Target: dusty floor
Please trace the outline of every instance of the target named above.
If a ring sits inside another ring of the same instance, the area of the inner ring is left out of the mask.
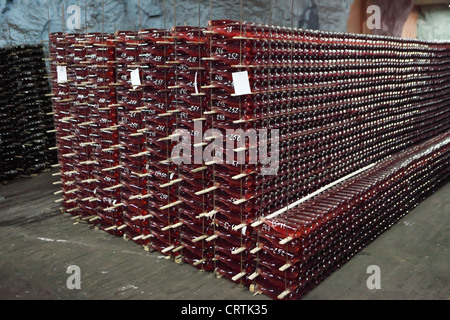
[[[201,272],[186,264],[180,265],[165,259],[157,253],[149,253],[133,243],[90,228],[86,225],[74,225],[70,217],[61,214],[53,192],[59,189],[50,182],[55,181],[49,172],[31,179],[17,179],[0,188],[0,299],[109,299],[250,300],[268,299],[262,295],[253,296],[248,290],[225,279],[217,279],[211,274]],[[450,299],[450,222],[450,184],[447,184],[408,215],[307,295],[304,299]],[[81,270],[81,290],[69,290],[65,283],[69,276],[66,272],[68,265],[78,265]],[[381,268],[381,290],[369,290],[366,285],[367,269],[372,264]]]

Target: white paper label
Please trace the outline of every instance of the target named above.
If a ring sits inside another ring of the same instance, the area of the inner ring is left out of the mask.
[[[67,82],[67,71],[66,66],[57,66],[57,83],[63,83]]]
[[[246,95],[252,93],[251,90],[247,71],[243,71],[241,72],[236,72],[232,74],[235,93],[236,96]]]
[[[140,78],[139,69],[135,69],[130,73],[131,77],[131,83],[133,87],[133,89],[135,89],[142,84]]]

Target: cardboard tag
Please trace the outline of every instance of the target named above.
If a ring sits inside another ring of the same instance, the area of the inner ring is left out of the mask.
[[[66,66],[57,66],[57,83],[64,83],[68,81],[67,74],[67,70]]]
[[[247,71],[243,71],[241,72],[236,72],[232,74],[235,93],[236,96],[240,96],[249,94],[253,93],[251,91],[249,79]]]
[[[136,70],[131,71],[130,75],[131,77],[131,83],[133,87],[133,89],[135,89],[139,86],[141,85],[140,75],[139,73],[139,69],[134,69]]]

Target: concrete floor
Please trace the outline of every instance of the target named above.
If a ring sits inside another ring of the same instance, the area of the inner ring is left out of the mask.
[[[0,187],[0,299],[106,299],[211,300],[268,300],[264,295],[253,295],[248,290],[225,279],[216,279],[212,273],[203,273],[187,264],[179,265],[155,252],[149,253],[133,243],[90,228],[86,225],[74,225],[69,216],[61,214],[53,192],[59,190],[51,182],[57,180],[48,172],[31,179],[20,178]],[[450,299],[450,241],[450,184],[447,184],[374,242],[368,246],[348,263],[308,294],[305,299]],[[66,272],[68,265],[78,265],[81,270],[81,290],[69,290],[65,283],[69,276]],[[365,283],[369,276],[366,272],[369,265],[378,265],[381,270],[381,290],[369,290]]]

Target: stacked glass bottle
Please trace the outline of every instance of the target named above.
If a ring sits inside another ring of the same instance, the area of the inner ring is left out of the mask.
[[[14,118],[14,106],[9,103],[9,94],[14,94],[14,91],[10,87],[10,74],[8,62],[8,58],[12,49],[2,48],[0,50],[0,166],[0,180],[6,180],[12,178],[18,175],[17,166],[18,168],[16,154],[17,156],[16,140],[14,130],[15,130],[13,121],[10,120]]]
[[[275,299],[296,299],[300,298],[382,233],[389,228],[438,188],[449,181],[450,175],[449,161],[450,157],[450,130],[419,145],[412,147],[381,162],[375,167],[355,178],[346,181],[337,187],[329,190],[310,200],[273,218],[264,220],[264,224],[259,227],[259,244],[260,249],[257,273],[255,280],[256,288]]]
[[[210,193],[210,202],[213,206],[213,232],[215,259],[215,271],[218,276],[223,276],[248,285],[250,281],[245,277],[254,268],[250,249],[252,248],[250,235],[251,229],[248,225],[255,217],[255,212],[260,209],[260,203],[257,197],[255,176],[260,167],[248,163],[250,148],[257,147],[249,143],[240,144],[242,137],[235,133],[252,128],[245,119],[245,115],[250,111],[245,98],[234,96],[232,73],[240,70],[233,67],[241,64],[243,48],[240,40],[231,39],[225,35],[219,34],[216,28],[235,22],[229,21],[211,21],[206,32],[208,48],[210,55],[206,58],[209,81],[208,85],[204,87],[207,91],[209,109],[207,113],[208,122],[213,130],[212,137],[205,137],[210,141],[219,142],[209,155],[211,159],[207,163],[209,176],[213,177],[214,184],[213,189]],[[231,62],[218,59],[222,54],[235,61]],[[237,154],[244,155],[245,163],[237,161]],[[237,23],[239,37],[242,25]],[[222,159],[229,153],[234,156],[230,158]]]
[[[170,158],[171,142],[167,137],[171,133],[173,116],[170,112],[170,93],[169,87],[170,66],[166,64],[170,54],[169,45],[169,31],[158,29],[146,29],[140,31],[139,35],[142,42],[142,51],[140,57],[142,65],[144,91],[143,96],[145,136],[146,149],[150,152],[146,153],[146,171],[148,178],[145,191],[140,197],[147,202],[145,207],[147,214],[141,217],[148,225],[149,234],[143,238],[148,241],[146,249],[167,252],[171,246],[171,231],[167,232],[160,231],[163,227],[169,225],[175,209],[169,208],[165,211],[159,209],[171,203],[174,193],[174,188],[171,183],[173,169],[167,159]]]
[[[211,41],[211,102],[215,112],[215,127],[223,129],[278,129],[280,138],[279,170],[276,175],[264,176],[260,175],[261,165],[251,168],[242,166],[234,171],[234,178],[245,179],[235,190],[229,191],[236,185],[225,180],[220,182],[220,191],[215,191],[215,201],[222,202],[217,210],[222,214],[231,211],[237,220],[234,229],[242,228],[255,218],[275,212],[330,183],[400,150],[434,136],[447,129],[449,79],[449,46],[431,42],[409,41],[395,38],[363,36],[284,28],[229,21],[210,21],[209,26]],[[238,71],[248,71],[252,94],[236,98],[231,74]],[[230,166],[215,165],[216,178],[220,171],[233,172]],[[242,267],[240,275],[250,273]],[[235,251],[246,250],[243,245]],[[245,243],[243,235],[240,243]],[[258,247],[251,251],[257,253]],[[239,233],[233,239],[239,239]],[[235,207],[229,205],[234,201]]]
[[[2,133],[1,145],[2,151],[2,174],[2,178],[11,178],[19,174],[26,175],[35,174],[48,167],[56,161],[55,151],[48,149],[55,146],[54,135],[47,132],[53,130],[51,103],[48,96],[50,92],[49,82],[46,77],[46,72],[43,49],[42,45],[22,45],[2,49],[0,53],[1,57],[2,79],[2,109],[0,114]]]
[[[207,110],[206,96],[202,87],[207,86],[207,77],[204,58],[208,56],[203,29],[198,27],[174,27],[171,31],[172,40],[171,49],[171,97],[172,109],[176,111],[176,125],[174,133],[176,140],[180,141],[185,139],[189,139],[189,155],[172,154],[172,162],[180,164],[176,167],[176,176],[179,182],[178,188],[180,204],[178,208],[179,214],[178,223],[182,225],[178,227],[182,248],[181,253],[183,260],[200,269],[209,271],[213,270],[213,249],[212,242],[207,240],[212,234],[211,221],[211,213],[213,209],[209,201],[210,192],[213,182],[210,178],[202,156],[205,143],[203,133],[209,128],[205,114]],[[177,162],[175,157],[182,157],[184,161]]]
[[[89,221],[96,224],[98,228],[115,235],[121,236],[123,227],[122,211],[120,207],[115,207],[116,203],[121,203],[120,188],[115,187],[120,184],[119,159],[119,139],[117,131],[118,120],[117,115],[117,105],[115,88],[112,84],[116,82],[115,65],[115,53],[114,34],[90,33],[86,35],[85,45],[86,55],[81,64],[85,67],[87,95],[86,104],[89,117],[80,126],[90,129],[90,142],[83,144],[90,150],[90,159],[83,163],[90,168],[90,175],[84,181],[86,190],[90,191],[84,195],[84,201],[95,210],[96,216],[90,218]]]
[[[68,59],[69,59],[68,47],[74,45],[74,39],[71,39],[73,43],[69,44],[65,33],[51,33],[49,46],[50,56],[50,69],[52,77],[54,122],[55,122],[57,149],[60,168],[59,174],[61,179],[53,184],[61,184],[62,188],[62,197],[61,201],[63,210],[73,215],[78,215],[77,198],[76,175],[77,171],[75,166],[76,156],[74,142],[75,133],[78,128],[74,117],[77,113],[74,106],[77,96],[76,88],[68,82],[76,76],[74,71],[69,75]]]
[[[124,237],[144,245],[149,241],[143,238],[149,235],[148,221],[140,218],[149,214],[146,205],[147,201],[140,197],[145,194],[147,187],[146,160],[147,155],[144,132],[145,128],[143,109],[143,90],[140,80],[142,76],[142,66],[140,62],[140,57],[142,49],[142,43],[137,32],[131,31],[117,31],[115,40],[116,60],[116,91],[118,107],[118,133],[120,144],[119,150],[120,156],[120,182],[121,202],[114,205],[114,207],[121,207],[123,212],[123,220],[126,227]],[[135,80],[132,79],[132,73],[136,73]]]
[[[450,76],[450,45],[446,43],[291,29],[224,20],[210,22],[206,30],[195,27],[176,27],[170,31],[151,29],[134,32],[117,32],[115,36],[51,35],[52,73],[56,80],[56,66],[65,66],[68,58],[69,83],[55,81],[54,101],[65,208],[99,225],[102,229],[127,238],[205,270],[214,270],[219,274],[261,290],[275,298],[299,298],[333,270],[334,260],[344,261],[354,249],[343,251],[340,244],[355,241],[357,235],[344,232],[346,226],[367,241],[396,219],[394,211],[387,210],[389,217],[380,215],[381,200],[360,204],[341,202],[341,195],[327,190],[328,198],[318,205],[313,198],[300,214],[287,206],[348,175],[380,161],[383,168],[403,150],[410,150],[418,144],[448,131]],[[313,220],[328,205],[337,210],[332,226],[327,219],[307,241],[289,233],[271,234],[287,209],[291,229]],[[446,177],[440,157],[430,159],[430,186],[415,185],[415,192],[435,188]],[[233,73],[247,71],[251,94],[237,95]],[[401,213],[407,184],[393,185],[391,206]],[[186,138],[186,131],[190,138],[190,163],[178,162],[177,143]],[[422,161],[405,179],[412,183],[426,174]],[[260,157],[268,150],[276,166],[271,172]],[[372,215],[364,221],[357,212],[363,205]],[[250,129],[257,131],[256,141],[239,134]],[[350,191],[362,196],[362,190],[351,188],[341,194],[353,197]],[[323,236],[327,229],[340,231],[329,239]],[[71,61],[77,58],[76,48],[87,64]],[[407,203],[411,208],[421,197],[415,197]],[[331,248],[339,249],[335,256],[330,253]],[[368,176],[367,183],[378,182]],[[205,136],[206,129],[216,129]],[[279,155],[274,151],[279,141]],[[266,150],[259,148],[267,142]]]
[[[97,186],[97,181],[94,176],[94,171],[95,161],[93,155],[93,151],[95,147],[95,142],[92,133],[93,122],[92,119],[93,105],[89,103],[89,93],[95,88],[95,84],[91,80],[90,74],[95,67],[95,63],[88,52],[93,48],[95,40],[93,35],[77,34],[66,34],[67,48],[67,66],[68,84],[71,101],[71,119],[73,134],[63,139],[72,141],[72,147],[75,176],[75,183],[76,187],[70,191],[76,193],[76,213],[82,221],[94,222],[98,220],[96,204],[95,201],[90,201],[95,198],[95,190]]]

